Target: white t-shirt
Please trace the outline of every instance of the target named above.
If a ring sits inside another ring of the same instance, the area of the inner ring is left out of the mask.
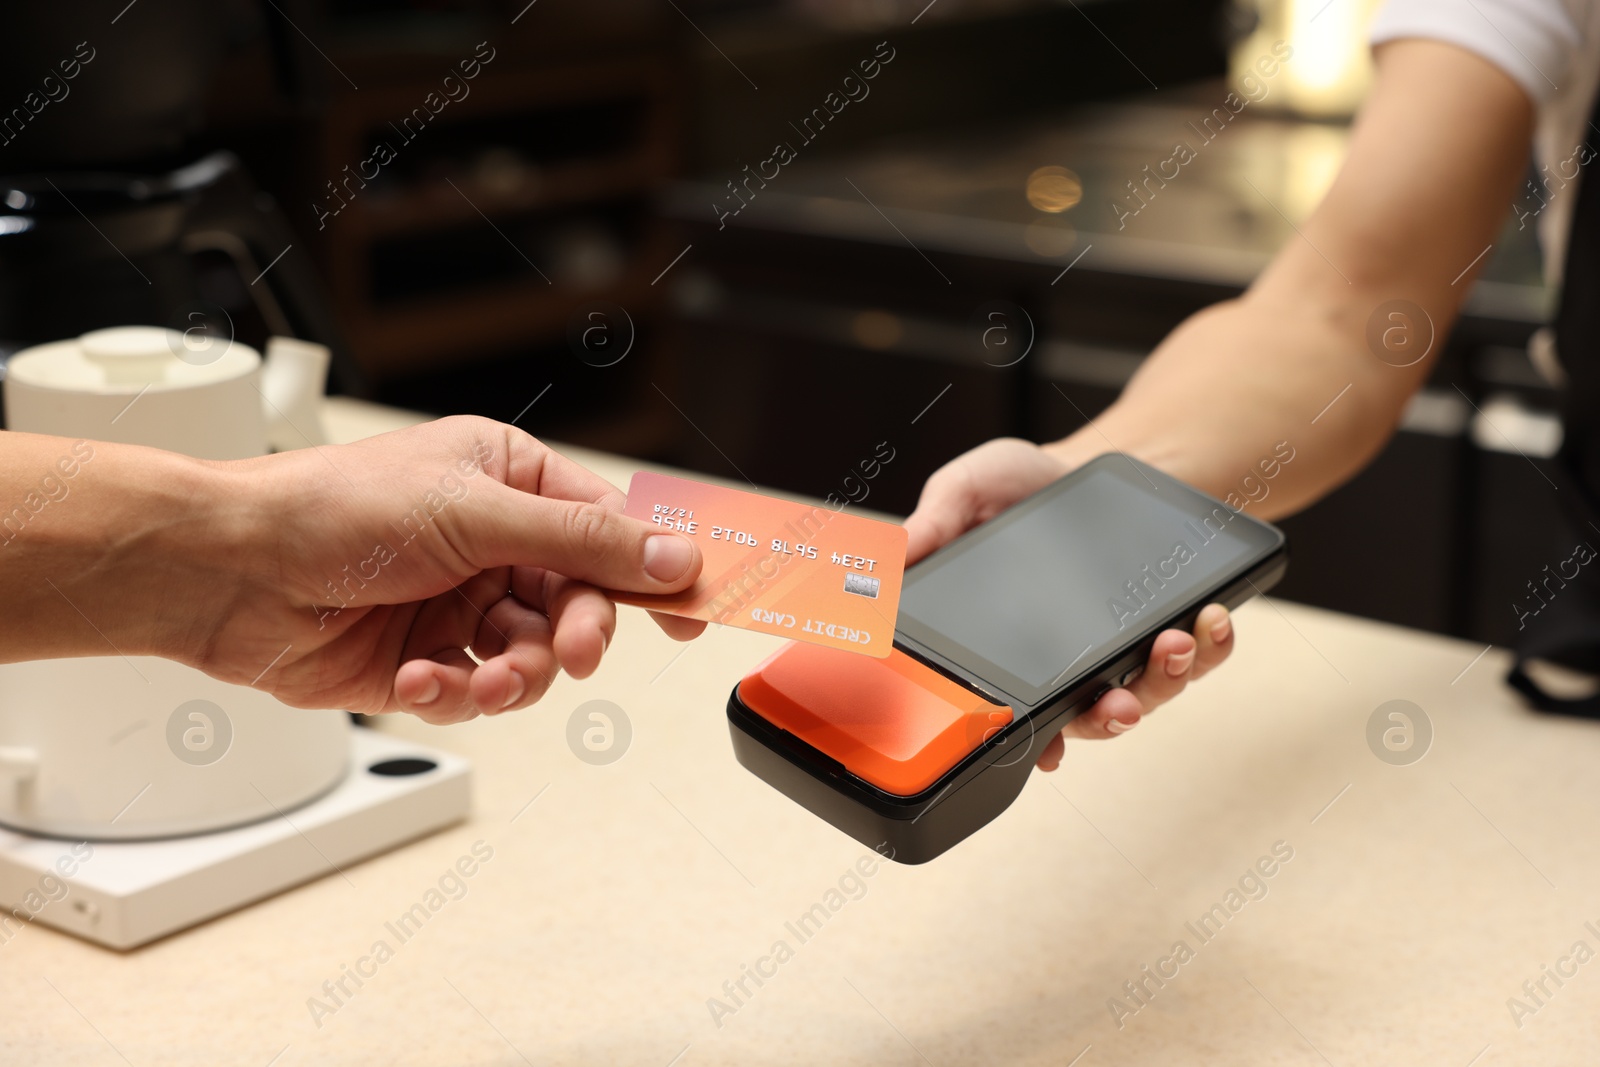
[[[1571,174],[1574,152],[1581,143],[1600,151],[1600,132],[1587,125],[1600,82],[1600,0],[1388,0],[1373,21],[1369,36],[1373,45],[1400,38],[1427,38],[1457,45],[1493,63],[1525,89],[1538,109],[1533,149],[1537,163],[1554,175]],[[1544,203],[1537,216],[1547,283],[1558,285],[1578,184],[1570,182],[1551,193],[1539,186]],[[1525,211],[1541,204],[1524,185],[1515,198]],[[1597,159],[1583,170],[1600,165]]]

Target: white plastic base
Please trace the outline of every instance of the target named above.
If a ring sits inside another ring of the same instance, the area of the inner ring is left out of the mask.
[[[277,818],[230,830],[188,837],[131,842],[77,842],[31,836],[0,828],[0,945],[33,920],[111,947],[129,949],[272,895],[466,818],[470,808],[470,764],[460,757],[359,727],[352,731],[350,772],[331,792]],[[383,776],[369,770],[375,763],[416,758],[436,764],[432,769],[411,775]]]

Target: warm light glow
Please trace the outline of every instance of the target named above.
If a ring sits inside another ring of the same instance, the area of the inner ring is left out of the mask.
[[[851,333],[855,341],[864,348],[881,351],[892,348],[899,343],[903,335],[903,327],[899,317],[887,311],[869,308],[856,314],[851,321]]]
[[[1361,13],[1355,4],[1338,0],[1288,0],[1290,38],[1296,50],[1288,72],[1293,83],[1313,91],[1327,91],[1335,88],[1346,78],[1364,46],[1357,17]]]
[[[1234,50],[1230,66],[1235,81],[1253,71],[1263,73],[1260,64],[1280,41],[1292,49],[1292,57],[1281,63],[1280,71],[1263,79],[1269,94],[1263,102],[1268,108],[1286,108],[1306,115],[1336,116],[1353,114],[1371,81],[1371,65],[1367,32],[1380,0],[1256,0],[1261,17],[1257,30]]]
[[[1026,184],[1026,196],[1031,206],[1040,211],[1054,214],[1066,211],[1082,201],[1083,189],[1081,179],[1073,172],[1064,167],[1051,165],[1038,168],[1030,174]]]

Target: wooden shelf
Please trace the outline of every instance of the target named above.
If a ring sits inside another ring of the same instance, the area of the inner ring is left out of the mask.
[[[522,277],[382,301],[374,282],[374,257],[412,236],[423,241],[480,226],[530,226],[561,225],[560,215],[612,209],[635,200],[641,208],[677,172],[681,103],[673,66],[658,54],[578,62],[534,61],[504,48],[470,83],[469,95],[446,106],[406,142],[391,126],[439,89],[443,77],[411,75],[405,81],[370,85],[330,100],[321,145],[323,174],[339,178],[346,166],[371,157],[376,141],[387,140],[397,155],[371,187],[357,188],[347,207],[328,221],[323,244],[324,265],[353,353],[374,380],[438,368],[486,351],[563,339],[573,306],[586,299],[607,299],[641,315],[656,296],[648,284],[679,249],[666,245],[661,224],[651,223],[625,243],[627,262],[617,283],[591,290]],[[479,176],[482,151],[508,147],[524,169],[521,183],[493,184]],[[541,120],[564,134],[545,143],[536,134]],[[589,128],[582,124],[593,117],[616,126]]]
[[[356,210],[350,220],[370,238],[427,232],[495,219],[547,209],[612,199],[631,194],[646,195],[657,189],[664,174],[650,172],[647,162],[632,155],[570,164],[538,172],[538,178],[513,191],[501,191],[465,176],[451,179],[458,189],[443,181],[417,185],[404,196],[352,204]]]
[[[516,343],[564,336],[574,305],[593,298],[618,303],[635,316],[646,315],[660,295],[650,284],[653,274],[671,260],[670,246],[659,232],[642,243],[627,274],[617,284],[599,289],[576,289],[535,280],[485,285],[465,293],[410,299],[395,305],[364,306],[345,320],[350,342],[357,359],[374,375],[390,375],[437,366],[473,352],[492,350]]]

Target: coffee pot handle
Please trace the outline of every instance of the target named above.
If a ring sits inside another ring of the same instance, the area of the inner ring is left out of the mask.
[[[272,197],[257,189],[233,154],[221,151],[186,169],[206,175],[192,191],[196,194],[185,219],[183,245],[188,253],[210,248],[227,253],[248,285],[248,291],[272,334],[303,339],[325,346],[329,350],[331,377],[341,392],[357,396],[370,395],[368,380],[347,349],[326,298],[326,287],[312,265],[309,248],[301,247]]]

